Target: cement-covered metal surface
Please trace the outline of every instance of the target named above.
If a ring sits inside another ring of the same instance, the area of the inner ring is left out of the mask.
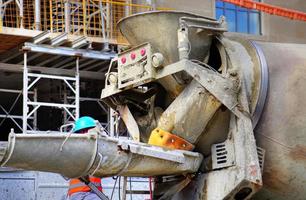
[[[62,137],[47,135],[41,136],[45,141],[36,140],[35,136],[29,135],[25,137],[17,136],[11,137],[7,150],[4,143],[0,149],[0,155],[4,156],[4,165],[22,167],[30,170],[34,165],[36,170],[51,170],[62,173],[71,177],[80,176],[86,173],[101,177],[118,175],[133,176],[156,176],[184,174],[199,172],[192,176],[186,176],[182,187],[169,184],[158,195],[170,193],[167,198],[172,196],[176,199],[210,200],[233,199],[250,199],[255,193],[259,192],[253,199],[273,200],[280,199],[293,199],[302,200],[306,197],[305,170],[305,139],[306,110],[303,106],[303,102],[306,97],[304,90],[306,70],[306,45],[260,43],[256,43],[240,38],[223,38],[218,35],[216,39],[222,47],[218,48],[222,64],[213,68],[205,63],[205,55],[200,56],[203,62],[191,60],[180,56],[181,60],[177,62],[177,51],[180,47],[173,46],[164,53],[168,58],[167,65],[158,68],[148,65],[155,72],[147,81],[163,79],[171,76],[181,87],[177,95],[167,105],[162,105],[165,110],[160,119],[165,121],[156,125],[194,143],[198,141],[196,150],[204,154],[217,154],[212,156],[212,167],[206,166],[209,161],[204,163],[205,167],[198,172],[202,157],[199,153],[164,149],[137,142],[125,141],[103,136],[98,138],[98,134],[90,134],[76,137],[70,136],[76,144],[80,143],[84,140],[87,145],[92,140],[98,143],[94,150],[84,155],[93,159],[84,161],[80,170],[73,174],[66,171],[74,167],[67,163],[60,163],[68,168],[60,171],[49,162],[41,165],[41,160],[30,158],[31,152],[26,145],[20,145],[27,137],[32,139],[28,141],[38,143],[39,150],[44,151],[56,162],[47,148],[42,148],[41,144],[53,141],[57,147],[66,147],[62,144],[67,143],[70,151],[78,150]],[[119,88],[115,78],[110,90],[105,90],[102,97],[112,101],[112,106],[123,105],[129,105],[127,101],[122,100],[132,94],[132,90],[140,85],[146,87],[151,87],[141,80],[135,82],[127,87]],[[160,48],[164,44],[159,37],[143,38],[142,32],[130,35],[129,40],[152,42],[153,46]],[[149,96],[135,103],[148,103],[143,106],[139,104],[137,108],[133,108],[135,112],[142,110],[145,114],[139,117],[144,117],[154,111],[154,101],[145,101],[153,96]],[[205,100],[217,101],[218,103],[211,112],[205,112],[207,119],[197,118],[199,112],[205,110]],[[155,23],[159,28],[178,19],[182,13],[178,13],[173,17],[173,12],[164,12],[165,16],[170,15],[174,18],[162,17],[162,23]],[[208,129],[220,119],[223,121],[219,124],[225,130],[216,132]],[[258,156],[257,145],[265,149],[267,159],[259,161],[264,155]],[[184,83],[173,77],[182,72],[189,76]],[[136,15],[142,19],[156,21],[156,16],[151,17],[149,13],[145,15]],[[174,31],[163,39],[171,38],[171,44],[176,43],[173,39],[176,32]],[[255,139],[253,128],[256,124],[262,113],[263,114],[257,126]],[[199,50],[191,45],[190,54]],[[218,145],[222,163],[218,162]],[[131,25],[135,24],[135,18],[131,17]],[[176,30],[177,26],[170,23],[169,26]],[[219,141],[220,137],[226,139],[226,146],[224,141]],[[267,97],[268,76],[270,83]],[[133,126],[140,120],[132,120]],[[161,188],[163,183],[155,184]],[[183,109],[184,99],[187,106]],[[204,103],[198,100],[203,97]],[[219,115],[230,115],[223,118]],[[267,65],[269,69],[269,77],[267,73]],[[265,163],[263,171],[261,164]],[[199,93],[207,94],[202,97]],[[201,148],[204,144],[209,147]],[[61,157],[57,150],[57,157]],[[40,157],[45,155],[37,153]],[[191,35],[191,41],[195,36]],[[132,109],[130,117],[133,117]],[[216,147],[211,150],[211,146]],[[263,184],[264,188],[260,191]]]
[[[156,52],[159,52],[163,54],[165,58],[165,64],[169,64],[178,61],[179,57],[177,49],[178,42],[177,39],[177,31],[179,27],[179,19],[184,16],[187,17],[202,18],[208,20],[216,21],[215,19],[203,18],[205,17],[190,13],[174,11],[166,11],[160,12],[149,12],[145,14],[138,14],[125,18],[118,22],[118,25],[122,33],[127,39],[131,45],[138,45],[142,43],[149,42],[151,43]],[[192,29],[189,33],[191,39],[190,44],[193,48],[193,52],[190,52],[190,57],[194,59],[200,59],[207,56],[208,51],[211,44],[211,36],[207,36],[207,32],[203,31],[197,33],[197,29]]]
[[[20,169],[41,171],[59,173],[67,177],[72,178],[90,175],[101,177],[120,176],[118,175],[144,177],[159,175],[172,175],[186,173],[193,173],[197,171],[202,161],[202,155],[198,153],[180,150],[172,150],[132,141],[113,138],[106,136],[99,136],[93,128],[88,134],[74,134],[70,135],[66,133],[56,134],[17,134],[11,133],[7,148],[0,153],[5,152],[4,157],[0,162],[1,166],[18,168]]]
[[[255,130],[258,145],[266,150],[266,155],[263,179],[265,189],[260,192],[256,195],[255,199],[266,200],[278,200],[287,199],[304,200],[306,196],[306,133],[306,109],[304,105],[306,95],[305,90],[306,78],[306,45],[298,44],[264,43],[257,43],[262,49],[266,58],[269,69],[269,73],[270,79],[268,96],[263,114]]]

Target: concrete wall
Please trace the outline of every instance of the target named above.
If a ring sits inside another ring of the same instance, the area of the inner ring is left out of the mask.
[[[155,0],[156,2],[157,7],[165,7],[172,8],[176,10],[181,10],[191,12],[209,17],[214,17],[215,15],[215,1],[211,0]]]
[[[306,43],[306,22],[292,20],[282,17],[266,14],[262,13],[262,33],[264,37],[261,37],[262,39],[271,41],[280,42]],[[182,0],[155,0],[158,7],[165,7],[172,8],[178,10],[183,10],[203,15],[214,17],[215,15],[215,0],[188,0],[190,1]],[[306,12],[306,5],[305,0],[261,0],[265,3],[291,9],[300,10],[298,11]],[[142,2],[150,2],[150,0],[142,0]]]
[[[262,14],[262,32],[268,39],[268,40],[280,42],[287,42],[306,43],[306,22],[292,20],[282,17],[265,14]],[[264,2],[270,4],[286,8],[298,10],[306,13],[306,5],[305,0],[292,0],[288,1],[280,0],[264,0]]]
[[[163,0],[133,0],[133,3],[140,4],[154,4],[157,6],[155,7],[167,8],[175,10],[179,10],[183,11],[192,12],[201,15],[209,17],[214,17],[215,15],[215,1],[213,0]]]

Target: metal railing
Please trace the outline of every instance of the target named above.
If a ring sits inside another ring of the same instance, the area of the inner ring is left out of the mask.
[[[59,32],[65,32],[69,34],[96,37],[101,37],[107,41],[111,41],[119,43],[125,43],[124,39],[119,32],[116,26],[117,22],[122,18],[133,14],[156,9],[157,10],[170,10],[167,8],[157,8],[153,5],[132,4],[132,0],[0,0],[0,31],[2,31],[2,27],[22,28],[32,30],[48,31],[56,33]]]

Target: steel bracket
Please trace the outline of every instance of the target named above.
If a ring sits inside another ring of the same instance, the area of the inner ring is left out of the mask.
[[[239,83],[237,80],[233,80],[229,78],[225,77],[219,73],[186,59],[180,61],[156,70],[154,78],[156,80],[163,78],[167,76],[175,74],[183,71],[187,73],[197,81],[218,100],[230,110],[239,116],[239,113],[234,109],[238,104],[238,99]],[[105,89],[103,89],[101,97],[103,99],[119,93],[126,90],[130,89],[131,87],[118,88],[118,86],[114,85],[106,85]]]
[[[133,141],[125,140],[118,140],[118,145],[122,150],[129,151],[136,154],[157,158],[170,161],[179,163],[183,163],[186,162],[186,156],[189,157],[193,157],[195,158],[199,156],[199,154],[194,152],[187,151],[181,150],[173,150],[165,149],[160,147],[149,145],[142,143],[138,143]]]

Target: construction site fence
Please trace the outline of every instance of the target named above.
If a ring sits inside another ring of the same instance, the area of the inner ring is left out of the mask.
[[[0,16],[0,32],[4,26],[5,27],[17,28],[44,31],[49,31],[55,33],[62,33],[64,32],[75,35],[95,37],[101,37],[104,39],[114,41],[118,43],[125,43],[124,39],[119,32],[116,25],[121,18],[137,13],[153,10],[170,10],[167,8],[156,8],[152,5],[145,4],[138,4],[132,3],[132,0],[49,0],[2,0],[0,3]]]

